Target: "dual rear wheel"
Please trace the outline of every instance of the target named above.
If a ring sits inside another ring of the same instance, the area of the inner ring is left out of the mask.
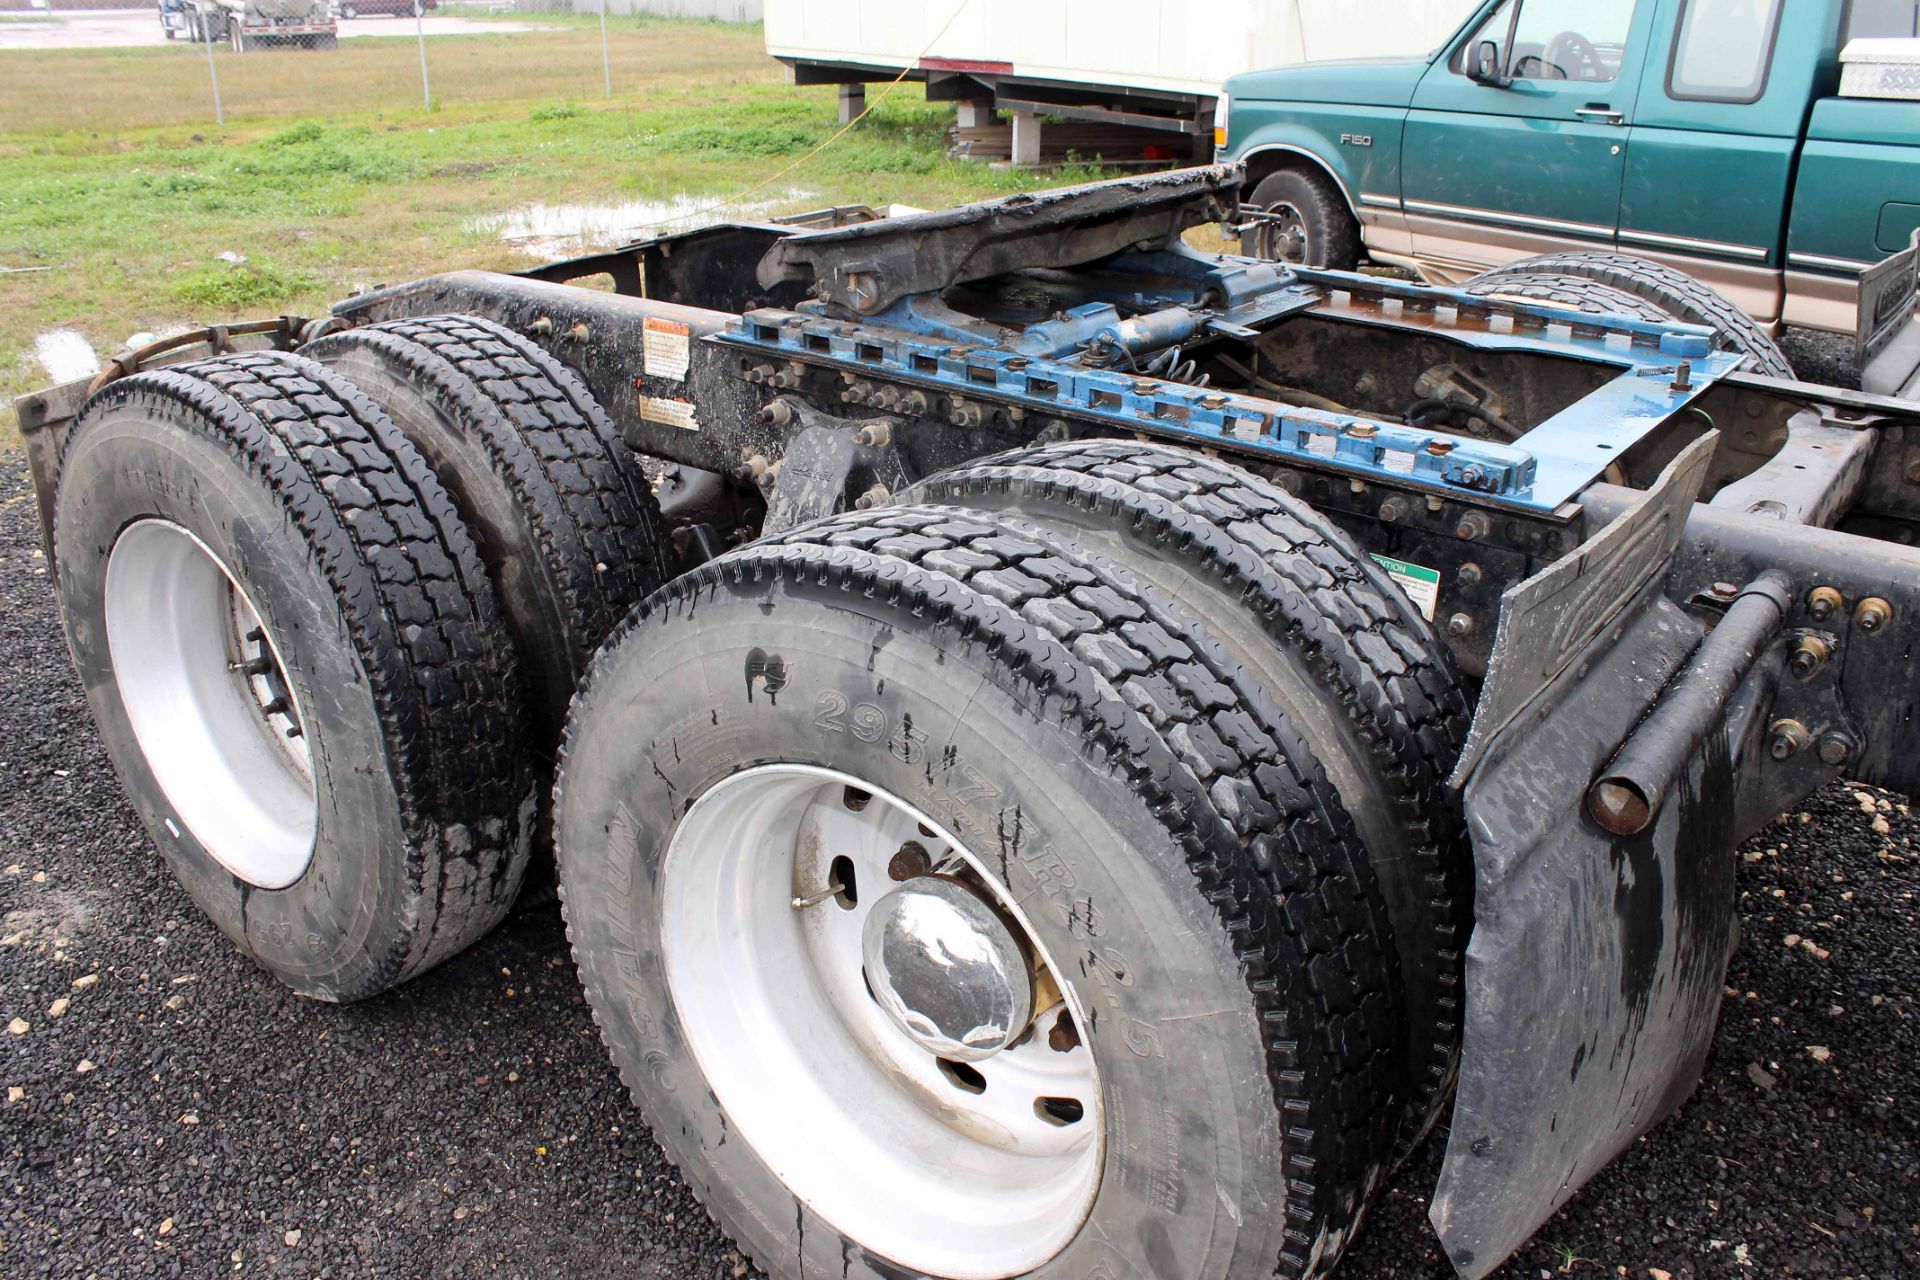
[[[645,476],[576,377],[524,339],[481,319],[444,317],[356,331],[309,345],[306,355],[266,352],[218,357],[116,380],[92,398],[69,433],[55,506],[55,562],[71,648],[112,759],[156,844],[199,905],[232,939],[293,988],[329,1001],[365,998],[421,972],[478,939],[507,913],[538,850],[555,746],[574,676],[629,606],[666,577],[666,544]]]
[[[370,996],[449,956],[502,918],[548,828],[542,798],[558,757],[550,821],[569,933],[592,1010],[621,1074],[690,1182],[760,1263],[777,1276],[1308,1277],[1341,1257],[1383,1175],[1432,1123],[1453,1076],[1470,889],[1460,825],[1440,788],[1465,724],[1459,685],[1423,619],[1343,536],[1268,482],[1220,461],[1158,446],[1096,441],[1020,451],[939,476],[887,507],[821,521],[672,578],[657,510],[634,461],[579,381],[526,340],[481,320],[445,317],[354,329],[288,354],[229,356],[121,379],[93,398],[70,434],[56,509],[56,561],[74,652],[110,751],[159,848],[208,915],[285,982],[322,999]]]
[[[618,1067],[662,1143],[715,1214],[774,1276],[1314,1276],[1338,1261],[1383,1174],[1430,1122],[1451,1077],[1467,902],[1459,828],[1440,811],[1415,813],[1450,764],[1464,708],[1425,625],[1344,539],[1257,477],[1189,454],[1142,445],[1086,444],[1029,451],[941,477],[888,508],[832,518],[724,556],[652,595],[596,658],[570,716],[556,805],[563,906],[588,999]],[[891,952],[871,939],[909,921]]]

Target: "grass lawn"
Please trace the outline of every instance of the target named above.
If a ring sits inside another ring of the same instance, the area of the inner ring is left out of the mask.
[[[788,87],[755,26],[621,18],[612,23],[615,99],[602,99],[598,23],[569,22],[549,31],[435,38],[427,42],[437,109],[422,109],[414,41],[382,38],[347,39],[335,53],[280,52],[218,55],[227,127],[212,126],[203,47],[0,52],[0,217],[0,399],[49,381],[34,355],[35,336],[53,327],[76,327],[104,354],[139,330],[284,313],[316,314],[358,285],[386,284],[457,266],[517,269],[534,261],[474,222],[530,202],[591,204],[731,196],[769,178],[836,130],[833,89]],[[927,105],[918,85],[907,84],[835,146],[750,198],[790,209],[856,202],[935,206],[1088,176],[994,170],[944,158],[951,107]],[[13,416],[0,413],[0,446],[15,438]]]

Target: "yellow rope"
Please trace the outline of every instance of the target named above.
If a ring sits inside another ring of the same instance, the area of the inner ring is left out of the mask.
[[[945,35],[972,0],[961,0],[954,11],[917,56],[866,105],[858,115],[813,149],[761,181],[718,202],[653,225],[665,226],[703,216],[735,204],[785,177],[830,147],[862,121],[886,99],[926,57]]]

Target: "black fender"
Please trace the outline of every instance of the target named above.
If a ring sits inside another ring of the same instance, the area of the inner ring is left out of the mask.
[[[1454,1266],[1467,1277],[1487,1276],[1598,1170],[1683,1102],[1697,1083],[1713,1034],[1734,934],[1734,849],[1743,821],[1735,790],[1741,766],[1766,749],[1765,721],[1786,659],[1777,638],[1792,592],[1779,574],[1707,609],[1690,609],[1664,595],[1680,536],[1714,444],[1711,435],[1681,455],[1642,500],[1564,560],[1506,592],[1492,666],[1460,771],[1476,870],[1475,925],[1468,951],[1462,1069],[1446,1160],[1429,1215]]]

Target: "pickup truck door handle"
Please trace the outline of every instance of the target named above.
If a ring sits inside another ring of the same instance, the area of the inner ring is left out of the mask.
[[[1618,126],[1624,124],[1624,112],[1600,105],[1590,105],[1575,110],[1574,114],[1581,118]]]

